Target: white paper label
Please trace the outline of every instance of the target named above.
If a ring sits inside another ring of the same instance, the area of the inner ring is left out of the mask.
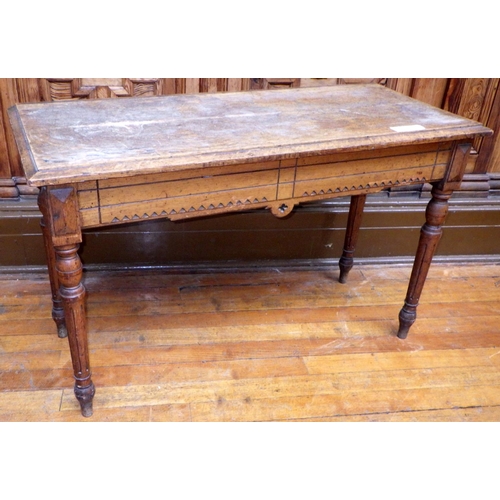
[[[426,129],[422,125],[418,125],[414,124],[416,125],[408,125],[400,126],[390,127],[392,131],[399,132],[408,132],[425,130]]]

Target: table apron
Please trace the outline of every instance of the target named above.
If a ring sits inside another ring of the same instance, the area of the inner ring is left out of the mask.
[[[396,186],[436,181],[444,177],[451,155],[452,143],[440,143],[349,154],[332,154],[305,158],[183,170],[176,172],[82,182],[77,185],[80,219],[82,228],[119,224],[134,221],[158,218],[176,220],[267,207],[278,217],[285,216],[299,203],[350,195],[374,192]]]

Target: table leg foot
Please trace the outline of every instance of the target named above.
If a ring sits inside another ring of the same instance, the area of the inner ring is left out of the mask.
[[[68,334],[67,329],[65,324],[59,324],[57,325],[58,337],[61,338],[66,338]]]
[[[66,338],[68,334],[68,333],[64,316],[64,311],[63,309],[59,311],[60,310],[53,309],[53,311],[52,316],[56,325],[59,339],[60,338]]]
[[[340,270],[339,282],[344,285],[347,281],[347,278],[350,270],[352,269],[354,260],[353,258],[345,257],[344,255],[340,258],[339,262],[339,266]]]
[[[95,388],[93,383],[85,387],[82,387],[76,384],[74,389],[75,395],[80,404],[82,416],[87,417],[91,417],[93,414],[93,398],[95,394]]]
[[[410,328],[416,320],[416,307],[408,306],[410,305],[405,304],[401,310],[399,314],[399,329],[397,335],[397,337],[404,340],[407,336]]]

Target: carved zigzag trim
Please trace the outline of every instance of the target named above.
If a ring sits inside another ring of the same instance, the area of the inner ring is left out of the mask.
[[[155,211],[151,213],[143,213],[141,216],[136,213],[132,216],[128,216],[126,215],[121,218],[115,217],[110,221],[113,223],[140,220],[151,218],[175,216],[188,213],[194,213],[205,212],[213,210],[220,210],[245,205],[249,205],[268,202],[267,198],[263,197],[262,199],[254,198],[253,200],[249,199],[243,200],[245,201],[238,200],[234,202],[231,201],[225,204],[221,203],[217,205],[211,204],[206,207],[202,205],[197,208],[191,206],[189,209],[181,208],[177,210],[173,209],[168,212],[165,210],[160,211]]]
[[[189,208],[171,209],[170,211],[164,210],[158,210],[140,215],[137,212],[130,216],[126,215],[121,218],[115,216],[110,223],[116,223],[130,221],[141,220],[153,218],[177,216],[185,214],[194,214],[206,212],[214,210],[230,209],[234,207],[264,203],[270,201],[265,197],[260,199],[256,198],[252,199],[248,198],[244,200],[230,201],[226,204],[222,203],[216,205],[212,203],[207,206],[202,205],[197,208],[191,205]],[[417,182],[426,182],[426,177],[419,177],[402,180],[377,182],[368,184],[341,188],[314,190],[310,192],[304,192],[301,197],[310,197],[360,190],[378,188],[382,188]]]
[[[332,194],[357,190],[371,189],[376,188],[383,188],[396,186],[401,184],[405,184],[417,182],[425,182],[428,180],[424,177],[420,177],[418,178],[414,178],[406,179],[399,181],[384,181],[377,183],[366,184],[365,186],[361,185],[341,188],[331,189],[326,190],[322,189],[317,191],[304,192],[301,197],[317,196],[319,195]]]

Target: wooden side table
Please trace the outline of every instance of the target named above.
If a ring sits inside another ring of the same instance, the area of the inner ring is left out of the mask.
[[[39,203],[52,292],[54,318],[60,337],[68,336],[75,377],[75,392],[84,416],[91,416],[95,388],[91,379],[81,263],[78,253],[83,229],[160,218],[176,220],[267,207],[277,217],[287,216],[298,203],[341,196],[352,196],[343,254],[340,259],[340,282],[344,284],[351,268],[366,195],[393,186],[429,182],[433,185],[407,294],[399,316],[399,338],[404,339],[416,317],[417,305],[434,252],[440,238],[450,196],[460,184],[474,137],[493,133],[480,124],[430,106],[377,85],[354,85],[317,88],[63,102],[16,105],[8,111],[29,185],[40,187]]]

